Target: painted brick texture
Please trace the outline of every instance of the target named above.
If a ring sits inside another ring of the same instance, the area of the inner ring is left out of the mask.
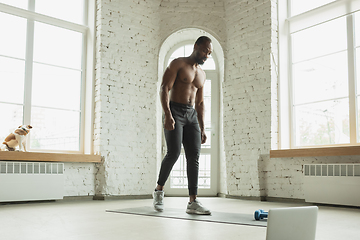
[[[225,82],[223,91],[224,99],[224,131],[225,151],[227,167],[227,180],[228,194],[243,196],[260,196],[260,190],[258,168],[258,161],[261,154],[268,154],[271,146],[271,33],[271,0],[251,1],[226,1],[225,5],[226,19],[227,43],[225,67]]]
[[[224,45],[226,32],[225,29],[225,23],[224,0],[213,1],[215,0],[162,0],[159,7],[160,21],[160,29],[161,39],[163,40],[171,34],[180,29],[193,27],[202,29],[217,37],[220,43]]]
[[[269,159],[269,155],[264,155],[259,161],[259,166],[260,184],[262,187],[262,196],[265,196],[279,198],[304,199],[303,180],[303,164],[323,164],[346,163],[360,163],[359,156],[339,156],[317,157],[307,157],[285,158],[281,158]]]
[[[201,25],[210,29],[218,35],[224,30],[224,10],[223,3],[219,1],[126,1],[114,1],[106,0],[97,2],[97,31],[95,104],[95,149],[104,157],[105,163],[96,165],[95,176],[95,195],[139,195],[150,194],[155,186],[159,159],[161,148],[158,139],[162,133],[158,131],[157,122],[162,120],[155,117],[159,108],[156,104],[158,100],[158,83],[161,78],[157,73],[158,54],[162,41],[168,37],[174,30]]]
[[[64,176],[64,182],[65,196],[91,196],[95,195],[95,190],[94,186],[95,180],[95,169],[94,164],[88,163],[65,163]]]
[[[215,36],[225,50],[225,80],[221,89],[223,97],[223,129],[224,157],[222,164],[226,169],[221,175],[225,174],[227,179],[221,179],[221,188],[224,193],[237,196],[263,196],[300,199],[304,198],[302,178],[303,164],[312,163],[345,163],[360,162],[356,157],[289,158],[281,159],[269,159],[269,150],[277,147],[278,116],[277,101],[278,64],[277,43],[277,0],[225,0],[221,1],[197,0],[98,0],[97,5],[97,17],[96,68],[94,141],[95,151],[101,153],[105,161],[104,164],[65,164],[66,178],[65,182],[66,196],[93,195],[141,195],[150,194],[155,185],[158,167],[157,163],[161,161],[161,143],[159,139],[162,133],[159,127],[159,110],[158,89],[161,78],[158,73],[159,48],[167,37],[178,30],[186,28],[199,28]]]
[[[154,183],[149,179],[154,179],[156,171],[156,156],[159,146],[154,145],[157,134],[154,127],[156,122],[154,116],[156,111],[157,83],[157,62],[159,43],[158,33],[159,29],[159,24],[156,11],[160,1],[108,1],[98,1],[97,22],[97,50],[96,73],[96,87],[95,98],[96,102],[95,131],[95,146],[104,158],[105,164],[97,166],[95,193],[99,195],[137,195],[148,194]]]

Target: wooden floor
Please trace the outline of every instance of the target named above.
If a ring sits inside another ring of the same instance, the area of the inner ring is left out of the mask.
[[[266,228],[249,226],[182,220],[123,214],[105,212],[106,209],[115,209],[148,206],[153,204],[151,199],[139,199],[137,200],[115,200],[97,201],[87,200],[44,202],[0,205],[0,240],[7,240],[114,240],[124,239],[135,240],[139,239],[170,240],[201,240],[217,240],[221,239],[232,240],[265,240],[266,234]],[[360,239],[360,209],[325,206],[319,206],[319,210],[316,240],[327,240]],[[219,198],[199,198],[203,205],[214,211],[252,214],[257,208],[267,210],[271,208],[303,206],[305,204],[291,203],[263,202],[244,200]],[[165,207],[186,209],[187,198],[171,197],[165,197]]]

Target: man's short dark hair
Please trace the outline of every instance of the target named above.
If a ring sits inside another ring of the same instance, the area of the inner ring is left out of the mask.
[[[197,45],[201,45],[207,42],[210,42],[211,44],[211,39],[208,37],[206,36],[202,36],[198,38],[195,43]]]

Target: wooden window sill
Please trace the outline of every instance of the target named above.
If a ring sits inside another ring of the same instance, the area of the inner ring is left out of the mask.
[[[35,161],[58,162],[76,162],[97,163],[101,163],[101,157],[100,155],[78,154],[72,154],[54,153],[50,153],[28,152],[5,151],[4,151],[0,151],[0,161]]]
[[[332,147],[314,148],[292,149],[274,150],[270,150],[270,158],[279,158],[300,157],[309,157],[330,156],[341,156],[356,155],[360,155],[360,146],[344,146],[338,147],[340,146],[336,147]]]

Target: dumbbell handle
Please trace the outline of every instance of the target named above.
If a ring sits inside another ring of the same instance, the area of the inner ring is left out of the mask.
[[[254,214],[255,221],[256,220],[260,220],[264,218],[267,218],[268,216],[268,212],[263,211],[265,210],[260,209],[258,210],[256,210]]]

